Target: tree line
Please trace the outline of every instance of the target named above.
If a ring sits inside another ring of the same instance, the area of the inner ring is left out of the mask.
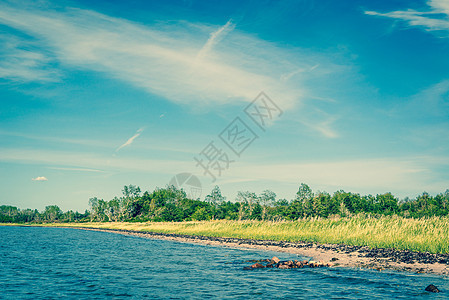
[[[89,199],[89,209],[82,213],[71,211],[64,212],[56,205],[47,206],[44,211],[28,209],[22,209],[12,206],[4,205],[0,206],[0,223],[15,223],[76,222],[86,222],[91,221],[104,222],[127,221],[136,222],[155,221],[180,221],[224,219],[233,220],[294,220],[310,217],[321,217],[325,218],[333,216],[349,217],[357,214],[380,215],[396,215],[408,218],[416,218],[436,216],[447,216],[449,212],[449,189],[442,193],[432,196],[425,192],[413,199],[407,198],[400,200],[390,193],[362,196],[357,193],[346,192],[341,190],[331,194],[324,192],[313,192],[308,185],[303,183],[299,187],[298,191],[292,200],[278,199],[274,191],[266,190],[259,194],[248,191],[239,191],[234,202],[227,200],[216,185],[203,201],[188,198],[186,192],[173,186],[168,186],[164,188],[157,188],[151,193],[147,191],[142,193],[140,187],[133,185],[124,186],[121,197],[115,197],[108,201],[94,197]]]

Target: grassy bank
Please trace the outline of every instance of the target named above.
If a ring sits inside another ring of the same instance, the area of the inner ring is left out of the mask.
[[[121,229],[141,231],[222,237],[228,237],[291,241],[289,242],[302,241],[325,243],[341,243],[349,245],[359,245],[373,247],[392,248],[397,249],[436,253],[449,253],[449,217],[436,217],[424,219],[407,219],[399,217],[382,217],[378,218],[360,217],[328,219],[310,219],[298,221],[269,222],[257,221],[214,221],[180,222],[134,223],[115,222],[103,223],[80,223],[46,224],[42,226],[55,226],[86,227],[110,229]]]

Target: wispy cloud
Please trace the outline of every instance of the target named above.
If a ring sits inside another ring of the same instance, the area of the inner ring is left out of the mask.
[[[76,168],[58,167],[48,167],[48,169],[59,170],[68,171],[72,171],[89,172],[94,172],[103,173],[106,171],[96,169],[82,168]]]
[[[368,15],[387,17],[400,20],[407,22],[411,26],[417,26],[422,28],[427,31],[439,31],[437,30],[449,31],[449,2],[446,0],[432,0],[427,2],[430,8],[428,11],[418,11],[410,9],[406,10],[389,12],[385,13],[381,13],[374,11],[364,11]]]
[[[225,36],[235,28],[235,24],[232,23],[232,20],[229,20],[226,24],[215,31],[211,33],[209,38],[205,44],[198,53],[197,58],[196,56],[196,61],[201,60],[211,51],[214,46],[215,45],[221,41]]]
[[[67,147],[72,147],[71,145],[87,146],[88,148],[83,149],[92,149],[93,147],[109,151],[112,148],[116,147],[116,140],[113,139],[109,140],[87,139],[74,139],[65,137],[32,135],[31,134],[12,131],[8,131],[0,129],[0,138],[6,141],[7,137],[14,137],[21,138],[25,140],[33,140],[45,142],[47,145],[51,145],[55,144],[59,145],[66,144]],[[193,154],[197,153],[198,149],[192,145],[185,145],[180,149],[179,144],[173,141],[167,140],[166,141],[162,141],[157,144],[149,143],[142,143],[137,146],[140,150],[147,150],[169,152],[173,152]],[[159,118],[165,118],[164,113]],[[140,134],[144,128],[142,128]]]
[[[111,157],[108,155],[103,155],[91,153],[83,153],[62,151],[42,150],[8,149],[0,149],[0,161],[5,162],[12,162],[24,164],[44,164],[53,167],[65,167],[69,166],[74,168],[95,169],[115,172],[118,171],[141,171],[150,173],[165,174],[171,175],[191,169],[194,165],[191,160],[186,161],[174,160],[135,158],[129,158]]]
[[[293,124],[299,124],[302,126],[296,126],[297,130],[303,131],[305,129],[313,133],[313,135],[319,134],[320,136],[328,139],[332,139],[340,137],[340,134],[336,128],[336,122],[342,118],[338,113],[334,112],[331,114],[324,110],[325,109],[320,109],[316,103],[312,104],[305,102],[302,108],[303,113],[299,119],[296,115],[291,116],[294,117],[289,120]],[[327,104],[336,104],[332,100],[321,100]],[[331,108],[327,108],[330,110]]]
[[[59,81],[61,76],[60,72],[48,65],[52,60],[49,56],[38,50],[32,42],[26,41],[18,37],[1,34],[0,37],[0,43],[2,46],[0,49],[0,78],[21,82],[52,82]]]
[[[443,117],[446,122],[449,115],[449,101],[448,97],[449,93],[449,80],[444,80],[427,88],[411,98],[411,101],[409,105],[409,109],[412,110],[421,115],[425,115],[435,117]]]
[[[447,122],[449,115],[449,80],[443,80],[427,87],[418,93],[409,97],[406,102],[402,101],[398,104],[394,104],[391,109],[390,109],[385,112],[388,116],[398,118],[398,117],[405,118],[409,118],[415,120],[426,118],[432,118],[433,122],[432,123],[439,121]]]
[[[117,152],[125,147],[126,147],[132,144],[136,138],[140,136],[144,129],[145,128],[139,128],[136,133],[123,144],[116,149],[116,153]]]
[[[13,131],[9,131],[0,129],[0,136],[4,136],[2,138],[6,136],[16,137],[26,139],[46,142],[48,143],[67,144],[79,145],[91,147],[109,148],[114,146],[114,142],[112,141],[85,139],[76,139],[64,137],[50,136],[32,135],[32,134]]]
[[[310,128],[315,131],[319,132],[322,135],[327,138],[335,138],[339,137],[339,134],[332,127],[332,125],[336,120],[337,119],[332,117],[325,120],[317,121],[317,120],[309,122],[301,119],[300,123]]]
[[[280,78],[282,81],[286,81],[293,77],[294,76],[298,74],[306,72],[310,72],[317,68],[319,65],[317,64],[311,67],[306,69],[300,68],[291,72],[284,74],[282,74]]]
[[[43,176],[39,176],[31,179],[34,181],[47,181],[49,180],[45,177]]]
[[[302,97],[304,88],[299,80],[280,80],[281,76],[317,63],[316,57],[297,49],[283,48],[237,30],[231,20],[221,27],[181,22],[177,24],[144,26],[122,19],[107,16],[93,11],[77,9],[42,10],[29,5],[26,10],[13,5],[0,4],[0,23],[33,37],[44,53],[50,53],[60,66],[97,71],[128,82],[149,92],[179,103],[223,104],[238,101],[251,101],[262,89],[279,100],[279,105],[285,110],[294,106]]]

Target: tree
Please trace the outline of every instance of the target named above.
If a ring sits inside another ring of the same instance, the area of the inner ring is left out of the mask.
[[[141,191],[140,187],[133,185],[130,184],[130,185],[124,187],[122,191],[123,195],[128,198],[136,198],[140,196]]]
[[[124,198],[121,199],[121,206],[122,219],[127,219],[136,215],[136,208],[134,207],[134,203],[136,199],[140,196],[141,191],[140,187],[133,185],[124,186],[124,187],[122,191]]]
[[[312,202],[313,198],[314,195],[312,190],[307,184],[301,183],[301,184],[296,195],[295,201],[300,203],[300,205],[294,205],[296,206],[300,206],[302,210],[302,214],[303,216],[307,216],[312,215],[313,211],[313,206]]]
[[[253,214],[254,205],[259,202],[259,199],[255,193],[247,191],[239,191],[237,194],[236,200],[240,203],[239,212],[239,220],[240,220],[245,217],[245,213],[246,207],[248,211],[247,214],[249,219],[251,219]]]
[[[90,216],[92,222],[96,217],[96,216],[98,213],[98,199],[97,197],[93,197],[91,198],[90,198],[88,203],[90,208]]]
[[[331,200],[334,206],[338,206],[338,214],[343,217],[347,217],[351,215],[352,203],[351,197],[351,193],[342,190],[335,192]]]
[[[198,207],[195,212],[191,215],[192,220],[202,221],[203,220],[210,220],[211,218],[210,211],[209,213],[206,207]]]
[[[398,200],[390,193],[386,193],[384,194],[378,195],[376,196],[376,200],[377,212],[381,214],[389,215],[396,214],[398,211]]]
[[[108,202],[108,216],[111,222],[112,221],[118,221],[118,220],[120,216],[120,200],[116,197],[113,198],[113,199]]]
[[[94,197],[89,199],[89,203],[91,215],[91,221],[95,220],[100,221],[104,221],[107,217],[107,202],[102,199],[98,199],[97,197]]]
[[[59,219],[63,212],[62,211],[57,205],[52,205],[44,207],[46,208],[43,214],[45,219],[48,221],[53,222]]]
[[[296,199],[294,199],[304,203],[310,201],[313,197],[313,192],[311,188],[306,184],[302,182],[296,194]]]
[[[274,205],[276,201],[276,194],[272,191],[270,190],[266,190],[262,192],[262,193],[259,197],[261,205],[262,205],[262,220],[265,220],[266,216],[266,212],[267,206],[272,205]]]
[[[216,185],[212,190],[210,194],[205,197],[205,201],[215,205],[219,204],[226,200],[226,197],[222,196],[221,190],[220,190],[219,186]]]
[[[330,214],[329,213],[327,209],[331,198],[329,194],[325,192],[318,192],[316,196],[312,199],[312,215],[315,216],[326,217]]]

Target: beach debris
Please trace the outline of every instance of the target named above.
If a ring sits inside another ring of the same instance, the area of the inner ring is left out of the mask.
[[[425,288],[425,291],[436,293],[439,293],[440,291],[435,285],[431,284]]]
[[[282,261],[278,257],[273,257],[271,260],[269,259],[252,260],[251,262],[258,261],[252,265],[242,268],[245,270],[265,268],[291,269],[296,268],[302,268],[307,267],[311,268],[324,267],[330,267],[333,265],[330,263],[326,263],[322,260],[318,261],[309,261],[305,260],[301,261],[296,260]],[[265,266],[260,262],[268,262]]]

